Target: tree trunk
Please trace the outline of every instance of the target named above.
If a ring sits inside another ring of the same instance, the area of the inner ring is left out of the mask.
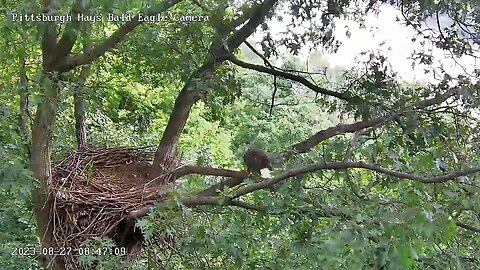
[[[176,99],[174,107],[164,132],[159,146],[156,151],[152,167],[151,176],[156,177],[165,172],[171,171],[173,169],[179,164],[178,148],[178,143],[189,116],[190,111],[194,104],[204,95],[211,91],[205,83],[212,78],[214,73],[225,60],[223,59],[208,61],[193,74]]]
[[[30,135],[29,127],[28,122],[29,117],[28,110],[28,95],[27,78],[25,64],[25,59],[23,58],[21,59],[20,74],[19,92],[20,100],[20,107],[19,124],[20,132],[26,146],[27,151],[29,155],[31,154]]]
[[[191,109],[195,102],[199,100],[200,96],[186,86],[185,86],[176,99],[175,104],[168,123],[163,134],[160,144],[155,154],[152,170],[152,176],[156,177],[165,171],[167,171],[177,166],[179,161],[178,152],[178,142],[187,120]]]
[[[48,198],[48,187],[52,180],[51,169],[51,141],[54,123],[56,115],[56,106],[58,94],[58,85],[45,75],[43,86],[45,95],[43,101],[38,105],[34,122],[32,129],[32,142],[31,165],[33,176],[39,181],[39,187],[35,188],[32,193],[34,204],[34,209],[37,221],[39,236],[41,240],[41,248],[50,247],[53,240],[53,228],[49,222],[50,218],[49,215],[52,203]],[[57,257],[55,259],[51,256],[45,256],[40,258],[45,267],[49,265],[48,269],[65,269],[64,265],[61,261],[61,258]]]
[[[81,69],[78,81],[78,85],[75,89],[74,96],[74,112],[76,135],[78,150],[86,146],[87,146],[87,137],[86,124],[85,122],[86,118],[85,114],[86,114],[85,89],[85,82],[88,76],[90,70],[90,66],[86,66]]]

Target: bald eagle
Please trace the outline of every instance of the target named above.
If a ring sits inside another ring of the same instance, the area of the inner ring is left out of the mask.
[[[271,174],[272,166],[271,162],[268,156],[264,151],[257,149],[248,149],[244,155],[244,162],[247,168],[247,172],[250,173],[255,172],[260,174],[262,178],[272,178]]]

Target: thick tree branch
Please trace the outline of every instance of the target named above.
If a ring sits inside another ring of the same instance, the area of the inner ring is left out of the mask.
[[[265,212],[267,211],[267,207],[259,205],[252,204],[237,200],[233,200],[228,203],[228,205],[230,205],[235,206],[249,210],[252,210],[260,212]]]
[[[365,121],[361,121],[350,124],[339,124],[333,127],[328,128],[317,133],[306,140],[296,144],[292,147],[295,153],[304,153],[310,151],[314,147],[323,141],[330,138],[340,134],[352,133],[368,128],[374,127],[385,123],[392,120],[396,115],[391,115],[393,116],[380,117],[370,120]]]
[[[423,183],[441,183],[453,180],[459,177],[475,173],[480,172],[480,168],[472,168],[457,172],[441,176],[433,177],[426,177],[393,170],[382,167],[376,164],[369,164],[362,162],[335,162],[329,163],[311,164],[303,167],[289,170],[271,179],[267,179],[261,182],[252,184],[248,186],[242,187],[235,191],[231,197],[222,197],[210,192],[211,188],[192,196],[180,198],[180,202],[187,207],[192,207],[202,205],[230,205],[252,210],[263,212],[267,210],[266,206],[254,205],[236,199],[237,198],[261,189],[267,189],[289,178],[302,175],[324,169],[333,170],[355,168],[359,168],[366,169],[401,179],[406,179],[416,181]],[[219,175],[224,173],[219,173],[220,169],[192,166],[185,171],[192,171],[196,170],[206,174],[208,171],[212,171],[214,175]],[[130,219],[135,219],[147,214],[150,208],[146,207],[132,212],[128,215]],[[480,232],[480,229],[463,223],[457,222],[457,226],[475,232]],[[326,216],[344,216],[344,214],[324,210]],[[238,173],[234,171],[224,170],[226,175],[231,172]]]
[[[26,72],[26,66],[25,59],[26,58],[22,57],[20,65],[20,80],[19,87],[20,105],[19,124],[20,132],[21,136],[24,141],[29,157],[31,150],[30,137],[30,133],[28,121],[29,117],[28,108],[28,99],[29,95],[28,88],[28,80]]]
[[[459,90],[459,89],[455,87],[450,89],[444,93],[435,95],[435,97],[428,99],[423,100],[415,104],[414,108],[417,109],[423,109],[430,106],[440,104],[447,100],[450,97],[456,94]]]
[[[302,175],[324,169],[334,169],[332,170],[355,168],[361,168],[370,170],[397,178],[417,181],[423,183],[441,183],[456,179],[461,176],[464,176],[475,173],[480,171],[480,168],[473,168],[437,177],[426,177],[384,168],[376,164],[369,164],[362,162],[334,162],[330,163],[322,163],[309,165],[299,168],[289,170],[271,179],[267,179],[257,183],[238,189],[232,199],[234,199],[257,190],[269,188],[278,183],[281,182],[290,177]]]
[[[240,8],[239,10],[241,10],[242,14],[238,17],[226,23],[226,27],[232,31],[233,32],[234,32],[236,28],[246,22],[249,18],[253,16],[253,13],[257,10],[260,5],[261,4],[255,4],[251,7],[247,7],[249,3],[245,2]]]
[[[135,15],[130,22],[129,21],[119,27],[112,35],[102,42],[94,46],[90,49],[81,54],[74,56],[69,56],[66,61],[56,68],[56,70],[61,71],[67,71],[72,69],[78,66],[88,64],[101,56],[106,52],[112,49],[122,41],[126,38],[127,35],[131,32],[138,26],[144,22],[139,20],[139,15]],[[183,0],[165,0],[165,1],[153,7],[148,9],[145,13],[147,15],[153,15],[165,11],[169,8],[182,1]]]
[[[321,94],[334,97],[352,103],[358,103],[362,100],[357,97],[354,97],[348,94],[344,93],[335,92],[322,87],[320,87],[301,76],[287,72],[258,65],[249,63],[242,61],[232,55],[228,57],[229,61],[241,67],[254,70],[262,73],[266,73],[272,75],[298,82],[315,92]]]
[[[179,178],[187,175],[194,174],[204,175],[221,176],[228,177],[241,178],[243,179],[249,176],[244,172],[242,171],[237,171],[226,169],[208,167],[200,166],[189,165],[185,165],[178,168],[172,173],[174,173],[176,178]]]
[[[399,117],[410,112],[407,111],[399,112],[394,112],[386,116],[380,117],[370,120],[360,121],[350,124],[339,124],[337,125],[318,132],[306,140],[298,143],[292,146],[293,151],[297,153],[304,153],[309,151],[323,141],[340,134],[351,133],[363,130],[364,129],[384,124],[395,119],[400,124]],[[432,98],[423,100],[413,106],[416,111],[434,105],[440,104],[458,92],[458,88],[452,88],[443,94],[439,94]]]
[[[220,198],[221,197],[215,196],[192,196],[190,197],[185,197],[180,200],[180,202],[184,205],[188,207],[199,205],[222,205]]]
[[[43,56],[42,62],[44,70],[49,70],[51,65],[55,59],[56,49],[57,28],[55,23],[52,21],[48,21],[41,25],[45,28],[44,29],[42,39],[42,58]],[[43,0],[43,12],[46,14],[53,14],[53,5],[51,0]]]
[[[90,72],[90,65],[85,65],[81,69],[77,85],[74,90],[74,107],[75,129],[78,149],[82,149],[82,147],[87,147],[87,136],[86,119],[86,115],[87,105],[85,100],[86,94],[85,87],[85,83]]]
[[[462,228],[473,232],[480,233],[480,228],[474,227],[467,224],[462,223],[460,222],[456,222],[456,224],[457,226]]]
[[[66,28],[64,32],[57,45],[57,61],[60,60],[60,61],[65,57],[69,55],[77,39],[78,34],[77,33],[80,27],[80,22],[77,20],[78,14],[85,12],[81,0],[76,0],[72,6],[71,14],[72,18],[72,22],[66,25]]]
[[[240,29],[231,37],[227,40],[228,48],[229,52],[233,52],[233,50],[239,47],[255,30],[265,19],[266,15],[270,12],[275,4],[276,4],[277,0],[266,0],[257,7],[255,7],[252,15],[246,24]]]

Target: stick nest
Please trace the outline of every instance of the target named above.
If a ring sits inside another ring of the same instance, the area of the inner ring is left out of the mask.
[[[53,228],[53,236],[58,247],[71,248],[71,254],[62,257],[68,269],[79,269],[76,257],[78,248],[84,248],[90,238],[96,236],[118,238],[118,226],[132,211],[139,210],[166,200],[164,185],[166,179],[151,179],[149,173],[153,152],[147,148],[140,149],[130,148],[118,148],[92,149],[88,148],[71,154],[66,158],[54,165],[52,175],[52,182],[50,186],[51,211],[50,224]]]

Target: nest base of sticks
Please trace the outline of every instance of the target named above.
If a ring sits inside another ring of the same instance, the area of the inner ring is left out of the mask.
[[[49,198],[51,202],[50,217],[51,222],[49,226],[53,226],[53,236],[58,247],[71,248],[71,253],[61,257],[65,264],[66,269],[82,269],[75,258],[79,255],[76,251],[85,248],[93,237],[108,237],[114,240],[118,247],[124,248],[128,256],[134,256],[140,249],[143,241],[143,237],[139,229],[135,227],[135,219],[131,219],[132,213],[145,210],[150,206],[156,205],[167,199],[161,179],[150,179],[150,165],[154,152],[145,148],[108,148],[100,149],[86,148],[72,154],[54,165],[52,175]]]

